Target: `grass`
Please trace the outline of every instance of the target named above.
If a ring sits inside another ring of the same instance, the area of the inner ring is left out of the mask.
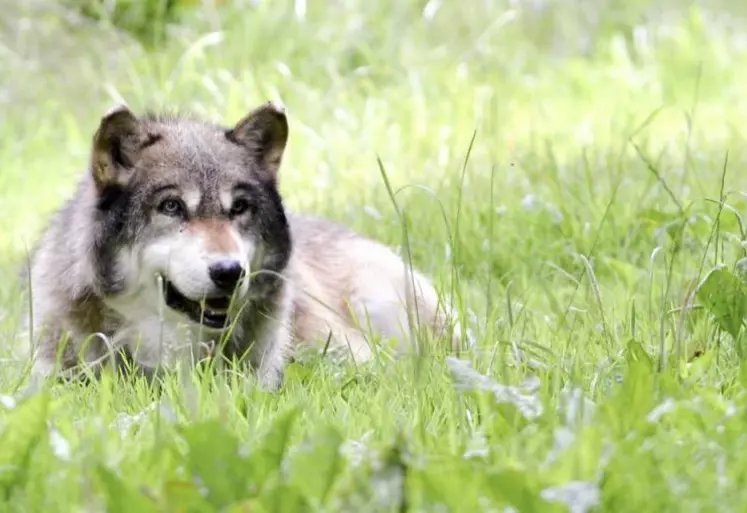
[[[473,2],[469,11],[447,2],[363,2],[310,3],[304,12],[290,2],[222,3],[219,10],[198,6],[173,29],[167,46],[146,51],[124,33],[79,18],[45,0],[21,3],[0,0],[0,132],[0,272],[10,284],[0,289],[0,488],[5,511],[743,511],[747,412],[745,349],[744,213],[747,202],[745,139],[747,59],[740,8],[712,2],[685,9],[673,1],[597,2],[578,13],[563,2]],[[64,201],[85,166],[91,136],[102,112],[121,96],[133,109],[179,107],[228,124],[265,99],[281,97],[290,114],[291,137],[280,186],[290,208],[323,214],[393,246],[401,248],[403,211],[413,263],[433,277],[474,335],[474,345],[453,356],[440,351],[419,358],[383,359],[359,369],[333,356],[313,356],[290,367],[286,386],[278,395],[258,391],[252,376],[211,377],[198,374],[167,382],[162,402],[145,385],[108,376],[92,386],[61,385],[23,397],[23,339],[19,334],[24,305],[15,272],[51,212]],[[394,206],[377,159],[396,194]]]

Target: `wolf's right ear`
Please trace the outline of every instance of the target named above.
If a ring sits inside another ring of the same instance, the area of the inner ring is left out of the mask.
[[[126,182],[130,172],[133,168],[138,155],[141,137],[141,125],[136,116],[124,105],[117,105],[105,113],[93,138],[91,165],[93,176],[97,188],[101,191],[112,185],[122,184]]]
[[[275,179],[278,172],[289,135],[289,128],[284,106],[275,102],[268,102],[256,108],[243,118],[231,129],[226,132],[227,138],[235,143],[243,146],[251,152],[259,165],[263,173],[269,174],[269,178]]]

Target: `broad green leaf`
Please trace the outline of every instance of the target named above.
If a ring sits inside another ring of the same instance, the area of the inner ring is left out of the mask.
[[[49,397],[46,392],[41,392],[24,401],[14,410],[9,413],[0,432],[0,486],[5,496],[9,497],[13,489],[21,484],[25,479],[31,455],[46,431],[46,424],[49,405]]]
[[[330,426],[323,429],[321,433],[300,446],[291,459],[289,482],[303,493],[307,498],[312,497],[320,503],[324,503],[343,464],[340,453],[340,449],[343,439],[340,433]]]
[[[718,267],[711,270],[700,284],[697,291],[697,297],[714,317],[721,328],[728,333],[736,340],[747,316],[747,286],[741,279],[724,267]]]
[[[603,404],[603,408],[610,422],[617,427],[620,433],[627,433],[639,423],[645,420],[645,416],[655,404],[654,383],[654,363],[639,341],[633,339],[628,342],[624,354],[627,364],[627,368],[621,385],[615,388],[611,398]]]
[[[153,502],[137,491],[122,481],[119,477],[102,465],[99,465],[96,470],[97,477],[102,486],[105,495],[106,509],[107,513],[128,513],[132,512],[145,513],[151,512],[156,513],[158,510]]]
[[[264,510],[260,502],[260,506],[257,506],[259,499],[249,499],[232,504],[225,509],[225,513],[257,513]]]
[[[214,511],[214,507],[205,499],[198,488],[193,482],[185,481],[170,481],[165,484],[163,492],[165,501],[168,507],[168,511],[174,512],[195,513],[210,513]]]
[[[642,365],[651,373],[654,369],[654,362],[641,343],[637,340],[631,339],[628,343],[624,352],[625,358],[629,365],[634,365],[638,363]]]
[[[541,499],[539,493],[541,488],[536,481],[536,478],[530,477],[525,471],[514,468],[509,468],[501,471],[492,473],[488,476],[489,488],[494,498],[503,503],[508,503],[517,510],[522,512],[539,511],[556,511],[555,505],[547,503]]]
[[[309,503],[297,489],[286,484],[274,481],[272,485],[265,488],[259,497],[246,504],[237,504],[232,506],[228,511],[237,513],[241,512],[264,513],[297,513],[312,511]]]
[[[477,471],[475,467],[480,466],[469,463],[462,459],[452,458],[447,461],[417,469],[408,474],[408,489],[419,491],[427,505],[442,503],[448,507],[450,511],[473,511],[480,506],[471,500],[468,503],[466,497],[476,497],[480,489],[485,486],[483,482],[483,472]],[[455,475],[459,475],[459,479],[454,479]]]
[[[248,479],[248,470],[249,462],[239,455],[239,441],[234,435],[224,428],[220,421],[208,421],[192,425],[183,429],[183,434],[188,446],[187,465],[193,477],[203,484],[207,490],[207,498],[210,503],[219,508],[249,496]]]
[[[294,407],[276,417],[264,435],[250,455],[248,465],[254,482],[261,486],[267,478],[278,472],[285,454],[292,427],[298,413],[298,409]]]

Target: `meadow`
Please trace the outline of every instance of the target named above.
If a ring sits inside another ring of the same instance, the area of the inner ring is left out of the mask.
[[[369,2],[363,0],[186,2],[157,44],[126,28],[84,16],[69,2],[0,0],[0,281],[0,458],[0,511],[235,512],[327,511],[660,512],[744,511],[747,498],[747,393],[747,236],[746,213],[747,11],[735,2],[506,0]],[[50,214],[63,203],[86,168],[92,134],[107,107],[124,99],[134,111],[179,108],[228,124],[261,102],[277,98],[287,106],[291,135],[279,182],[288,208],[325,215],[396,248],[432,278],[457,314],[467,342],[457,354],[438,345],[418,356],[397,358],[387,353],[359,368],[338,354],[304,354],[291,368],[279,394],[260,391],[252,375],[202,373],[166,380],[161,397],[143,383],[107,374],[93,385],[60,384],[29,393],[22,319],[28,311],[17,272]]]

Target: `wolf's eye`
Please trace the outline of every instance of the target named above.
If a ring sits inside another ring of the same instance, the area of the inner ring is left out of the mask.
[[[171,198],[172,199],[167,199],[161,202],[158,207],[158,210],[162,213],[169,216],[178,217],[184,215],[185,210],[182,204],[179,200]]]
[[[230,215],[233,217],[239,216],[245,213],[250,210],[251,206],[250,202],[246,199],[242,198],[237,198],[233,203],[230,210]]]

